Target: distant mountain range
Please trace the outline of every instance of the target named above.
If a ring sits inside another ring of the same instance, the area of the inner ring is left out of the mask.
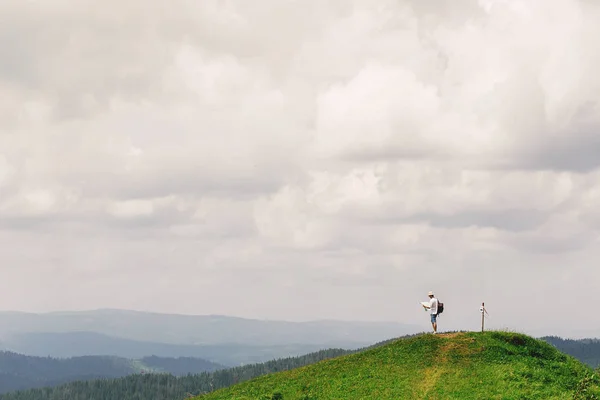
[[[0,344],[1,349],[28,355],[46,357],[77,357],[90,355],[101,356],[113,356],[137,359],[148,356],[171,357],[191,357],[202,358],[226,366],[235,366],[263,362],[278,358],[302,355],[322,349],[325,346],[313,344],[267,345],[254,345],[231,343],[208,345],[180,345],[164,343],[139,341],[114,337],[93,332],[80,332],[46,333],[41,332],[14,334]]]
[[[328,321],[293,322],[258,320],[212,315],[203,316],[167,314],[108,309],[104,310],[73,312],[60,312],[39,314],[16,312],[0,312],[0,340],[28,333],[92,332],[131,340],[180,345],[210,345],[232,343],[256,346],[272,346],[296,344],[336,347],[361,346],[396,336],[418,332],[422,328],[394,322],[362,322]]]
[[[278,358],[297,356],[327,348],[357,349],[392,337],[419,332],[418,327],[392,322],[357,322],[335,321],[292,322],[256,320],[222,316],[197,316],[166,314],[119,310],[95,310],[76,312],[59,312],[40,314],[17,312],[0,312],[0,349],[33,356],[72,357],[92,355],[113,356],[138,359],[147,356],[174,357],[196,357],[227,366],[235,366],[262,362]]]
[[[116,357],[98,356],[89,356],[61,359],[27,356],[10,352],[0,352],[0,393],[33,388],[51,387],[74,381],[82,381],[95,379],[118,378],[138,373],[166,373],[176,376],[181,376],[224,369],[226,367],[202,359],[188,358],[171,358],[149,357],[134,360]]]

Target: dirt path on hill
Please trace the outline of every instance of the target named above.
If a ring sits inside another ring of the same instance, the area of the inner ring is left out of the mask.
[[[469,354],[472,350],[467,345],[475,339],[464,337],[464,333],[445,333],[435,335],[443,341],[437,351],[436,364],[428,368],[423,371],[422,379],[417,391],[418,398],[426,398],[435,387],[440,377],[452,367],[448,359],[449,353],[454,352],[463,355]]]

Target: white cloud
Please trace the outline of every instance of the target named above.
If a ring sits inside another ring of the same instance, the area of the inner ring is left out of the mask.
[[[110,205],[108,212],[112,215],[118,218],[125,218],[138,217],[151,216],[154,212],[154,205],[152,200],[130,200],[122,202],[116,202]]]
[[[1,156],[0,159],[0,188],[4,187],[9,185],[14,177],[15,171],[14,167],[10,165],[5,156]]]
[[[13,266],[4,307],[34,310],[91,307],[129,307],[180,312],[242,314],[255,317],[393,319],[427,323],[412,304],[431,288],[443,294],[453,309],[448,328],[462,329],[484,296],[497,311],[496,324],[517,329],[559,329],[573,312],[555,296],[549,299],[555,312],[553,319],[533,321],[521,305],[531,286],[550,294],[560,279],[565,297],[585,296],[581,289],[598,277],[594,262],[600,225],[600,136],[599,5],[584,0],[520,1],[386,1],[228,2],[175,0],[167,6],[135,0],[101,2],[60,0],[38,3],[11,0],[0,5],[6,23],[0,24],[0,211],[1,264]],[[600,329],[594,321],[583,317],[580,329]],[[106,296],[114,288],[121,296]]]

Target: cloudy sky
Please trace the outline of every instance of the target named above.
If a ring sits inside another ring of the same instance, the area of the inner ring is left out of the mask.
[[[443,329],[478,329],[480,302],[488,304],[491,326],[535,333],[600,336],[600,319],[594,318],[600,275],[600,42],[600,5],[592,0],[301,0],[220,1],[74,0],[0,1],[0,266],[0,309],[38,311],[114,308],[294,320],[321,319],[392,320],[429,326],[419,302],[433,289],[447,305]]]

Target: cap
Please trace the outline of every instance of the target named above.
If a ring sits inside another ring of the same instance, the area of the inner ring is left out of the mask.
[[[434,295],[432,291],[429,291],[428,296],[433,296]]]

